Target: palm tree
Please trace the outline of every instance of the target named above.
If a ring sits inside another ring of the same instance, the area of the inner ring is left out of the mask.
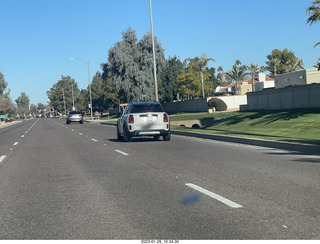
[[[248,69],[249,68],[245,65],[241,65],[241,62],[238,60],[237,59],[231,70],[226,73],[227,77],[236,82],[236,95],[239,91],[239,82],[242,80],[244,80],[245,76],[249,74],[246,72]]]
[[[308,7],[306,11],[309,16],[307,20],[307,24],[308,22],[311,26],[314,22],[316,22],[320,21],[320,0],[315,0],[311,3],[313,4],[309,7]],[[317,68],[318,68],[318,72],[320,70],[319,61],[313,66]],[[318,46],[320,43],[320,42],[319,42],[315,44],[314,47]]]
[[[311,3],[313,4],[309,7],[308,7],[306,11],[309,16],[307,20],[307,23],[311,25],[315,22],[318,22],[320,19],[320,0],[315,0]]]
[[[258,64],[255,64],[251,63],[249,67],[248,68],[248,69],[250,72],[252,79],[252,93],[255,89],[254,88],[254,76],[258,74],[259,71]]]
[[[285,71],[286,73],[296,71],[302,69],[303,69],[304,64],[303,63],[302,59],[300,59],[296,57],[295,58],[288,60],[285,64]]]
[[[216,61],[212,58],[207,58],[207,55],[203,53],[202,54],[200,58],[196,58],[198,68],[199,68],[201,80],[202,90],[202,94],[203,98],[205,98],[204,89],[203,75],[203,71],[207,66],[209,61],[211,61],[215,62]],[[190,61],[193,59],[188,58],[186,59],[184,60],[186,61]]]
[[[278,75],[277,74],[277,68],[280,68],[281,63],[281,59],[277,58],[278,57],[273,57],[270,61],[272,67],[273,65],[274,72],[274,76]]]

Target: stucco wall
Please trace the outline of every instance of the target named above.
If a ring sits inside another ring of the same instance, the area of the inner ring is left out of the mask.
[[[247,103],[247,96],[245,95],[239,95],[237,96],[223,96],[209,97],[205,99],[188,100],[184,101],[167,103],[162,104],[163,107],[165,111],[169,113],[186,112],[208,112],[208,107],[207,100],[208,102],[211,98],[215,98],[220,99],[225,102],[226,106],[227,104],[227,109],[239,109],[240,105],[246,105]]]
[[[283,109],[306,108],[320,108],[320,84],[311,84],[309,85],[301,85],[293,86],[277,89],[268,90],[250,93],[247,94],[247,98],[248,102],[247,106],[241,108],[244,110],[276,110]]]

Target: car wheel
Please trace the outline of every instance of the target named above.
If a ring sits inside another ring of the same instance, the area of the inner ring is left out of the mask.
[[[81,124],[83,124],[83,121],[78,122]]]
[[[128,131],[126,125],[124,125],[123,132],[123,140],[124,142],[128,142],[131,141],[131,136],[130,136]]]
[[[168,134],[164,135],[163,138],[164,141],[169,141],[171,137],[171,134],[169,130]]]
[[[123,140],[123,136],[121,136],[119,130],[118,125],[117,128],[117,139],[118,141],[122,141]]]

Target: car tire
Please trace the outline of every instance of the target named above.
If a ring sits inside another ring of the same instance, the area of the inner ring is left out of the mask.
[[[130,142],[131,140],[131,136],[130,136],[128,131],[126,125],[124,125],[123,132],[123,141],[126,142]]]
[[[121,136],[119,130],[118,125],[117,127],[117,140],[119,141],[123,141],[123,136]]]
[[[83,121],[78,122],[81,124],[83,124]]]
[[[168,134],[164,135],[163,138],[164,141],[169,141],[171,138],[171,134],[169,130]]]

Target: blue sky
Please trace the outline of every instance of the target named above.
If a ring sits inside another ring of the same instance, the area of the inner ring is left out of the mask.
[[[117,41],[121,41],[123,31],[130,27],[136,31],[139,39],[150,30],[149,0],[0,0],[0,70],[4,75],[9,88],[11,97],[14,101],[23,91],[27,94],[32,104],[44,103],[48,101],[46,93],[62,76],[68,75],[74,78],[80,88],[86,88],[88,84],[87,64],[78,60],[69,60],[74,57],[89,61],[91,78],[96,71],[101,71],[101,63],[107,62],[108,51]],[[216,61],[210,65],[216,67],[222,66],[225,71],[229,71],[237,58],[244,64],[254,63],[265,66],[266,57],[274,49],[282,49],[287,48],[294,52],[296,56],[303,60],[306,68],[312,68],[320,56],[320,47],[313,48],[314,44],[320,41],[320,23],[316,23],[311,26],[306,23],[306,8],[311,5],[312,0],[174,0],[152,0],[154,32],[165,50],[166,57],[177,55],[182,60],[189,57],[194,58],[204,53]]]

